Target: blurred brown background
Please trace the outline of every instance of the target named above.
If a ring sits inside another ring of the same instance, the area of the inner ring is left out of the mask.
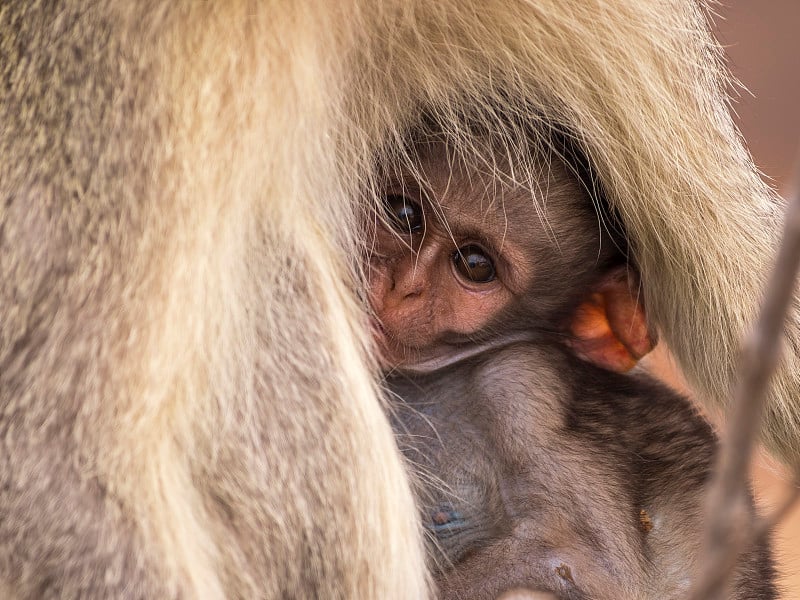
[[[800,183],[795,179],[800,163],[800,0],[721,0],[715,7],[714,23],[717,37],[725,49],[729,68],[745,88],[734,90],[736,118],[756,163],[778,191],[786,198]],[[800,504],[779,527],[774,539],[783,599],[800,599]],[[788,492],[789,479],[784,469],[763,453],[752,469],[758,503],[765,508],[773,506]],[[664,348],[658,348],[653,358],[652,367],[655,372],[679,388],[683,385]]]
[[[788,193],[792,171],[796,168],[800,149],[800,23],[800,0],[722,0],[716,7],[715,24],[718,38],[724,47],[731,70],[749,92],[743,90],[734,106],[742,132],[758,165],[774,182],[779,192]]]
[[[716,26],[718,38],[725,48],[731,70],[745,87],[734,106],[742,132],[758,166],[773,182],[777,190],[786,196],[798,185],[795,174],[800,164],[800,56],[800,0],[725,0],[719,5]],[[796,507],[776,533],[775,542],[784,591],[783,599],[800,599],[800,507]],[[765,456],[754,467],[756,492],[763,506],[773,506],[787,491],[788,477],[780,467]]]

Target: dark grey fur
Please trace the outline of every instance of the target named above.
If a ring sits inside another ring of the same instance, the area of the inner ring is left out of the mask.
[[[684,599],[698,563],[706,487],[718,442],[710,426],[685,399],[643,373],[619,375],[578,360],[553,342],[515,344],[463,361],[442,372],[412,377],[396,374],[387,383],[397,397],[395,427],[407,457],[429,475],[419,490],[424,522],[431,532],[431,554],[438,566],[442,597],[493,598],[504,590],[520,586],[552,592],[565,599]],[[774,570],[767,542],[748,551],[737,564],[734,599],[775,599]]]

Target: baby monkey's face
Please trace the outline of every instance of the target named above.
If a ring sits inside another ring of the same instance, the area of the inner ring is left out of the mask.
[[[431,145],[423,156],[417,177],[403,176],[388,181],[383,194],[384,215],[376,223],[375,243],[369,269],[370,300],[376,317],[376,335],[384,368],[402,367],[444,356],[483,330],[528,287],[533,274],[528,231],[509,211],[510,204],[519,204],[527,196],[526,211],[533,212],[530,191],[493,185],[489,177],[448,161],[445,145]]]

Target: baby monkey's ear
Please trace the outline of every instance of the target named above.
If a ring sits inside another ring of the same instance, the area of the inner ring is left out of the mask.
[[[569,327],[571,334],[570,344],[576,355],[600,367],[618,372],[627,372],[654,347],[658,337],[648,329],[637,272],[624,266],[611,270],[594,286],[575,312]]]

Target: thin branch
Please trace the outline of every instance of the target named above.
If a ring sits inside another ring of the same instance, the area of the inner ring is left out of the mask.
[[[729,422],[718,457],[714,476],[708,496],[710,510],[704,548],[702,570],[690,597],[697,600],[723,600],[727,597],[727,579],[733,565],[746,544],[753,539],[754,523],[748,509],[746,485],[748,469],[761,426],[766,400],[769,380],[779,361],[785,318],[794,296],[795,280],[800,262],[800,190],[796,190],[787,209],[784,233],[775,268],[770,278],[763,307],[755,329],[746,339],[742,355],[742,376],[736,388]]]
[[[800,496],[800,480],[795,479],[792,483],[789,493],[778,506],[771,511],[769,515],[757,519],[754,526],[752,538],[754,543],[761,540],[764,537],[782,520],[796,504]]]
[[[702,565],[704,569],[701,585],[694,593],[693,598],[709,598],[728,597],[726,585],[729,577],[735,566],[742,550],[761,542],[795,505],[800,497],[800,481],[795,480],[792,485],[791,491],[779,506],[773,510],[768,516],[759,518],[749,527],[747,535],[743,537],[741,544],[733,550],[729,548],[722,558],[723,560],[713,568],[705,564]]]

